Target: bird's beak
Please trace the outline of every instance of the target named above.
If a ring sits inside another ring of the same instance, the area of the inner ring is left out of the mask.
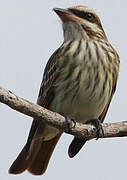
[[[55,11],[58,16],[59,16],[62,21],[63,22],[70,21],[74,21],[74,19],[75,15],[67,9],[55,8],[52,10]]]
[[[54,10],[58,15],[66,13],[64,14],[73,14],[67,9],[55,8],[53,8],[53,12]]]

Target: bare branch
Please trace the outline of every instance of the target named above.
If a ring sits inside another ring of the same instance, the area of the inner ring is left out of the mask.
[[[91,139],[96,138],[96,134],[94,126],[77,123],[76,123],[75,127],[72,123],[72,126],[69,131],[68,131],[66,119],[58,113],[50,111],[36,104],[30,102],[24,99],[17,96],[13,93],[1,87],[0,88],[0,102],[5,104],[9,106],[11,108],[26,115],[39,119],[48,124],[57,128],[61,131],[74,135],[78,137],[86,137],[89,139]],[[123,121],[125,122],[111,123],[105,123],[103,124],[104,136],[100,138],[119,137],[127,136],[127,121]]]

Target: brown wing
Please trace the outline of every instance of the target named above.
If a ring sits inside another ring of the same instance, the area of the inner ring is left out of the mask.
[[[58,73],[57,70],[56,66],[57,60],[59,54],[59,50],[61,50],[59,49],[57,50],[56,50],[50,58],[45,68],[43,78],[40,89],[38,98],[37,103],[38,104],[43,107],[48,108],[50,104],[51,103],[54,96],[54,93],[53,84],[59,75],[59,71]],[[39,123],[43,124],[42,123],[42,122],[36,119],[34,119],[32,124],[31,128],[27,142],[27,147],[29,150],[29,145],[30,145],[37,128],[38,128]],[[42,125],[45,127],[45,124]]]
[[[61,135],[61,133],[59,134],[54,138],[48,141],[43,141],[43,139],[41,138],[35,138],[37,137],[41,137],[41,134],[43,134],[44,129],[46,125],[41,121],[37,119],[34,119],[31,127],[27,142],[23,149],[17,158],[12,165],[9,170],[10,173],[15,174],[21,173],[25,170],[28,169],[29,172],[36,175],[39,175],[44,173],[46,169],[51,156],[56,144],[58,141]],[[37,103],[38,104],[46,108],[48,108],[54,96],[54,93],[53,84],[56,80],[59,75],[59,73],[56,66],[57,61],[60,51],[60,47],[51,57],[48,62],[45,69],[41,86],[38,98]]]
[[[102,113],[99,117],[100,121],[103,123],[104,120],[108,110],[113,96],[115,92],[116,86],[115,86],[112,91],[111,96],[109,102],[104,109]]]

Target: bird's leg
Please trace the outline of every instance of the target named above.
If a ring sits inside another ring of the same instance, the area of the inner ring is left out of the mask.
[[[76,123],[76,121],[68,116],[64,116],[66,120],[66,131],[69,132],[72,127],[75,127]]]
[[[87,120],[87,124],[90,124],[94,126],[96,131],[97,139],[95,140],[98,140],[101,135],[104,135],[104,131],[101,123],[99,119],[92,119],[88,121]]]

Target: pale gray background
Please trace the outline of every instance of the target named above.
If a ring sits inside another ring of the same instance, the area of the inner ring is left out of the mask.
[[[52,10],[53,7],[61,7],[65,8],[70,6],[79,5],[86,5],[96,10],[100,17],[105,31],[110,41],[120,55],[121,59],[121,70],[117,90],[107,116],[105,122],[114,122],[126,120],[127,94],[127,71],[127,42],[127,1],[125,0],[75,0],[17,0],[0,0],[0,85],[12,91],[16,94],[33,102],[36,102],[44,68],[47,61],[51,54],[59,47],[63,40],[62,30],[60,21],[56,14]],[[44,176],[37,177],[31,175],[27,172],[16,176],[8,174],[9,167],[21,150],[26,141],[27,137],[32,121],[32,119],[24,115],[12,110],[5,105],[0,104],[0,140],[0,179],[12,180],[43,179],[51,180],[49,179],[62,180],[69,179],[78,180],[76,179],[93,180],[118,180],[127,178],[127,139],[123,138],[93,140],[87,144],[77,156],[73,159],[69,159],[67,152],[68,147],[72,137],[69,135],[63,135],[55,150],[46,173]]]

